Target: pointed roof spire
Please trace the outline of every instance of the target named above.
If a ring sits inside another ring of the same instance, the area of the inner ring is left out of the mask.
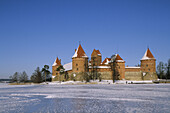
[[[118,55],[120,54],[116,54],[112,56],[111,57],[111,62],[115,62],[113,61],[120,62],[126,62]]]
[[[72,58],[76,58],[87,57],[87,56],[84,51],[80,43],[79,46],[76,51]]]
[[[57,57],[52,66],[61,65],[61,60],[57,59],[59,58]]]
[[[149,48],[148,48],[145,53],[141,60],[142,60],[155,59]]]
[[[94,49],[92,53],[94,52],[97,53],[98,56],[101,56],[101,54],[99,50]]]
[[[118,55],[120,54],[116,54],[116,60],[124,60]]]

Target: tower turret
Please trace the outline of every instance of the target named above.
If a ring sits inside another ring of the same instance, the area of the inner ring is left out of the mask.
[[[148,48],[141,60],[141,64],[142,78],[144,80],[156,80],[158,78],[156,72],[156,60],[149,49],[150,48]]]
[[[91,65],[94,66],[99,66],[100,65],[102,60],[102,56],[99,50],[94,49],[91,55]]]
[[[57,70],[58,67],[61,66],[61,58],[59,61],[58,57],[57,57],[52,66],[52,79],[53,79],[57,76],[59,76],[59,72]]]
[[[85,53],[81,45],[78,45],[80,46],[76,49],[75,53],[72,58],[72,71],[77,73],[82,72],[88,72],[88,57]]]
[[[149,48],[148,48],[145,53],[141,60],[141,71],[144,72],[156,72],[156,60],[152,54]]]
[[[111,59],[110,63],[111,65],[113,71],[114,69],[115,73],[114,71],[115,75],[112,75],[116,77],[113,79],[118,80],[119,79],[120,80],[124,80],[125,78],[125,61],[118,55],[120,54],[116,54],[112,56]]]

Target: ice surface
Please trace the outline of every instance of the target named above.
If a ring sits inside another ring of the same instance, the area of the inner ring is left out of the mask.
[[[55,112],[59,113],[66,112],[76,112],[80,113],[85,112],[91,113],[92,112],[110,112],[119,113],[117,112],[131,113],[135,112],[140,113],[169,113],[170,109],[170,84],[124,84],[94,85],[96,84],[90,85],[58,85],[54,84],[44,85],[14,85],[0,84],[0,112],[7,112],[11,113],[18,112],[26,112],[45,113],[49,112],[51,113]]]

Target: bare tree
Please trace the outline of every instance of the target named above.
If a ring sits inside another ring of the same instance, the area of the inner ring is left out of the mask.
[[[163,62],[159,62],[159,64],[157,66],[157,73],[159,78],[162,79],[163,79],[163,78],[165,75],[165,66]]]
[[[169,58],[167,65],[167,74],[166,72],[167,79],[170,79],[170,60]]]

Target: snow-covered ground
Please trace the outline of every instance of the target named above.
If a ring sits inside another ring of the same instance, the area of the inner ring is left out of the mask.
[[[58,85],[54,84],[42,85],[9,85],[0,83],[0,113],[7,112],[11,113],[20,112],[33,112],[37,113],[38,112],[45,113],[49,112],[51,113],[55,112],[59,113],[64,112],[76,112],[80,113],[85,112],[113,112],[117,113],[121,112],[126,113],[126,112],[133,113],[131,112],[138,113],[161,113],[159,112],[165,113],[169,113],[170,109],[170,84],[101,84],[95,85],[97,84],[81,85]]]

